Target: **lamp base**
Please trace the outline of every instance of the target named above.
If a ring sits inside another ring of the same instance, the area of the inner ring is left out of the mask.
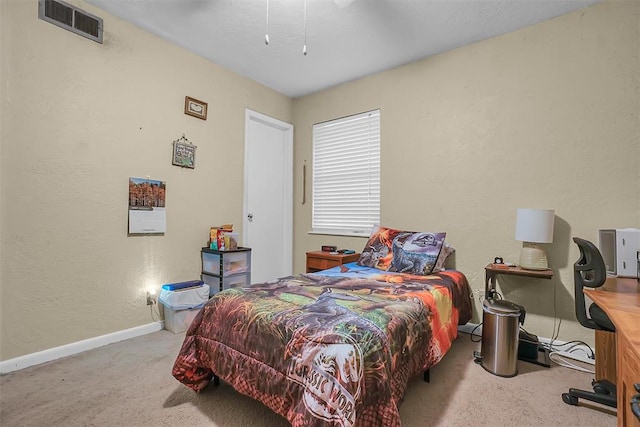
[[[544,250],[540,248],[534,243],[524,242],[523,245],[520,256],[519,265],[521,268],[529,270],[544,270],[548,269],[548,262],[546,254]]]

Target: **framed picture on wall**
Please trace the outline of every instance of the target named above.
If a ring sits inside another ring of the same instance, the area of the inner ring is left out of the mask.
[[[172,164],[177,166],[194,169],[195,167],[195,153],[197,146],[194,145],[188,142],[184,136],[179,140],[173,141],[173,149]]]
[[[203,120],[206,120],[207,116],[207,109],[208,103],[186,96],[185,101],[184,113]]]

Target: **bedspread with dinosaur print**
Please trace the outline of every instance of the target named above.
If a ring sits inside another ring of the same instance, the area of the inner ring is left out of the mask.
[[[352,263],[313,274],[304,274],[227,290],[215,295],[201,310],[189,328],[173,368],[173,376],[190,388],[200,392],[215,376],[233,386],[237,391],[260,401],[285,418],[294,426],[400,426],[399,407],[410,379],[437,363],[447,352],[457,335],[457,327],[471,319],[471,295],[466,277],[458,271],[448,270],[428,276],[386,272]]]

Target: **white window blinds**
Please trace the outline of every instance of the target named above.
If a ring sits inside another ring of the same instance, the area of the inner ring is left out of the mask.
[[[373,225],[379,223],[380,213],[380,111],[376,110],[313,125],[313,188],[312,195],[313,211],[312,224],[313,232],[333,234],[369,234]]]

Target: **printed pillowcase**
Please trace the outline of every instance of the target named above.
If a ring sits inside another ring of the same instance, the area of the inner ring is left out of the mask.
[[[407,273],[421,275],[427,275],[432,273],[444,243],[446,233],[413,232],[404,232],[399,234],[394,238],[392,246],[392,260],[390,265],[388,271]]]
[[[390,265],[392,258],[392,253],[391,249],[394,238],[403,231],[375,225],[357,263],[359,265],[387,271]]]
[[[383,227],[375,226],[358,262],[359,265],[375,268],[382,270],[420,275],[425,275],[442,270],[447,257],[454,249],[447,244],[447,250],[443,250],[446,233],[416,232],[399,230]]]
[[[445,270],[445,265],[449,256],[455,252],[454,247],[449,244],[446,240],[443,245],[433,270],[434,273]]]

